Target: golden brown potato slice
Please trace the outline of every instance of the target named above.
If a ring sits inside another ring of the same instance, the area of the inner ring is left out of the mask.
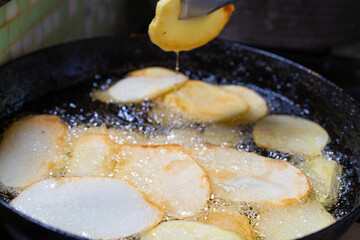
[[[304,155],[313,156],[319,155],[320,153],[329,141],[329,135],[320,125],[312,121],[297,117],[282,115],[270,115],[257,122],[254,127],[253,136],[255,142],[259,147],[291,153],[296,153]]]
[[[165,51],[173,51],[177,52],[184,51],[188,51],[203,45],[215,38],[221,31],[231,16],[232,11],[234,10],[234,6],[231,4],[220,9],[206,16],[183,20],[178,20],[181,8],[180,4],[180,0],[160,0],[157,5],[156,10],[156,14],[149,27],[149,34],[151,41]]]
[[[205,206],[209,198],[210,187],[208,177],[206,173],[188,153],[181,147],[177,145],[151,146],[129,145],[122,145],[118,153],[122,157],[115,170],[115,177],[130,181],[149,197],[148,198],[162,207],[169,216],[182,219],[193,215]]]
[[[219,239],[234,240],[247,240],[247,238],[237,233],[223,229],[218,227],[197,222],[187,221],[179,221],[171,221],[163,222],[155,228],[148,232],[142,239],[145,240],[201,240],[215,240]]]
[[[128,73],[127,75],[131,77],[148,77],[159,78],[173,76],[182,75],[180,76],[188,78],[182,73],[177,73],[177,72],[166,68],[160,67],[147,67],[147,68],[136,70],[133,71]]]
[[[116,146],[114,142],[105,134],[87,133],[76,140],[70,152],[71,156],[68,162],[68,174],[74,176],[105,176],[109,174],[113,169],[115,165],[116,157]]]
[[[269,209],[259,213],[257,222],[254,227],[268,239],[285,239],[283,240],[297,239],[322,229],[335,222],[334,218],[324,208],[321,204],[315,201],[309,199],[304,203],[293,204],[287,207],[281,207]]]
[[[6,186],[22,188],[26,187],[42,179],[47,177],[51,170],[55,168],[59,168],[64,164],[66,159],[68,130],[61,119],[56,116],[46,115],[38,115],[24,118],[12,124],[5,133],[0,145],[0,181]]]
[[[165,103],[172,108],[188,117],[190,119],[195,119],[206,122],[207,121],[226,121],[246,111],[248,107],[245,101],[237,95],[229,92],[218,87],[201,81],[191,80],[178,90],[166,95],[164,98]]]
[[[237,215],[233,214],[224,213],[220,212],[215,212],[217,213],[210,213],[203,222],[203,223],[217,226],[230,231],[236,232],[240,234],[250,240],[255,238],[254,237],[249,221],[249,220],[246,216],[238,214]]]
[[[66,177],[62,178],[47,179],[39,182],[26,189],[10,203],[14,208],[27,215],[43,223],[87,239],[116,239],[129,236],[144,230],[150,229],[161,221],[164,214],[160,208],[147,200],[139,191],[126,181],[122,181],[118,179],[101,177]]]
[[[337,201],[340,185],[340,180],[342,169],[340,164],[333,160],[331,160],[326,156],[321,155],[315,158],[304,163],[302,167],[304,171],[308,176],[312,186],[313,191],[317,200],[326,206],[329,207],[333,206]]]
[[[248,88],[242,86],[232,85],[225,85],[220,87],[223,89],[238,95],[242,97],[243,101],[244,99],[248,106],[248,111],[230,120],[229,122],[239,124],[246,124],[254,122],[260,119],[266,115],[268,111],[267,104],[266,102],[259,94],[252,90]]]
[[[310,185],[305,174],[291,164],[284,161],[266,158],[256,154],[218,146],[211,146],[207,147],[190,149],[189,152],[194,159],[202,166],[209,175],[212,185],[212,191],[215,197],[231,201],[245,202],[250,203],[254,202],[263,204],[283,206],[297,202],[307,196],[310,190]]]

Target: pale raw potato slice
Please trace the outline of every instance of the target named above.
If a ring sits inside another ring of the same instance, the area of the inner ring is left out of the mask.
[[[31,186],[25,190],[11,202],[12,206],[19,211],[41,222],[70,233],[83,237],[93,239],[116,239],[129,236],[142,231],[150,229],[161,221],[164,215],[161,209],[153,203],[147,201],[141,193],[129,183],[118,179],[101,177],[66,177],[43,180]]]
[[[201,146],[203,143],[203,138],[199,130],[188,128],[184,128],[186,129],[172,129],[168,132],[165,133],[161,135],[156,135],[149,140],[148,144],[151,145],[159,145],[176,144],[181,146],[185,149],[187,149],[196,146]]]
[[[172,76],[176,76],[180,75],[187,78],[184,74],[176,72],[172,70],[166,68],[160,67],[148,67],[146,68],[132,71],[127,74],[130,77],[148,77],[159,78]]]
[[[116,157],[116,146],[114,142],[105,134],[87,133],[76,140],[70,152],[71,157],[69,158],[68,165],[68,171],[69,175],[76,176],[104,176],[109,174],[113,169],[115,165]]]
[[[303,167],[305,173],[307,174],[312,186],[313,191],[317,200],[326,206],[329,207],[333,206],[336,202],[338,198],[342,168],[340,164],[333,160],[330,160],[327,156],[321,155],[315,158],[304,163],[302,167]]]
[[[282,206],[291,204],[300,200],[307,196],[310,190],[310,185],[305,174],[300,170],[287,162],[263,157],[257,154],[240,151],[235,149],[216,146],[211,146],[200,148],[194,148],[188,151],[191,155],[205,170],[209,175],[212,185],[212,191],[215,198],[219,198],[231,201],[252,203],[252,202],[261,204]]]
[[[184,51],[188,51],[201,46],[212,40],[220,33],[227,22],[230,18],[235,6],[231,4],[226,6],[206,16],[183,20],[178,20],[181,8],[180,0],[159,0],[156,9],[156,13],[154,18],[149,26],[149,31],[148,31],[151,41],[165,51],[173,51],[177,52]]]
[[[249,240],[254,239],[254,237],[250,224],[249,219],[244,215],[236,214],[231,214],[219,212],[215,212],[217,213],[210,213],[203,222],[203,223],[217,226],[230,231],[236,232],[244,236]]]
[[[112,100],[117,103],[134,103],[143,101],[145,99],[151,99],[156,98],[168,92],[173,90],[173,89],[182,85],[187,81],[187,77],[180,75],[171,76],[159,78],[151,77],[128,77],[119,81],[108,89],[109,95]]]
[[[203,133],[204,141],[209,144],[215,145],[228,146],[235,146],[240,143],[241,143],[242,139],[242,135],[240,129],[231,125],[221,124],[216,123],[214,124],[207,125]]]
[[[61,119],[56,116],[46,115],[37,115],[24,118],[12,124],[5,133],[0,145],[0,181],[5,185],[10,187],[23,188],[28,186],[48,176],[53,169],[60,168],[65,162],[66,158],[68,131]]]
[[[226,121],[246,111],[248,107],[245,101],[239,96],[222,89],[220,87],[200,81],[194,80],[190,80],[182,87],[176,91],[168,94],[163,98],[166,104],[191,119],[195,119],[206,122],[207,121]]]
[[[245,124],[252,123],[266,116],[268,109],[266,101],[257,93],[254,91],[248,88],[242,86],[232,85],[225,85],[220,87],[223,89],[238,95],[242,97],[242,98],[248,105],[248,111],[230,120],[229,122],[239,124]]]
[[[162,207],[169,216],[181,219],[194,215],[200,210],[204,208],[209,198],[210,187],[208,177],[206,173],[188,153],[181,147],[177,145],[149,146],[131,145],[122,145],[118,152],[121,158],[115,169],[115,177],[130,181],[142,191],[152,201]]]
[[[297,117],[282,115],[271,115],[262,119],[255,124],[253,131],[253,137],[256,144],[260,147],[290,153],[297,153],[302,155],[313,156],[319,155],[320,153],[329,141],[329,135],[320,125],[312,121]]]
[[[247,240],[247,238],[237,233],[223,229],[219,227],[191,221],[184,221],[179,220],[173,221],[164,222],[159,225],[155,228],[150,231],[144,236],[140,239],[145,240],[201,240],[224,240],[222,239],[231,240]]]
[[[272,208],[259,213],[257,221],[255,225],[256,230],[257,230],[268,239],[282,239],[287,240],[300,238],[312,233],[320,230],[334,223],[335,221],[331,214],[327,212],[321,204],[315,201],[309,199],[304,203],[293,204],[287,207]]]

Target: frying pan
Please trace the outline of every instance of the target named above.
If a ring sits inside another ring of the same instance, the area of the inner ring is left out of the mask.
[[[211,83],[244,85],[259,91],[267,101],[271,112],[299,115],[319,123],[327,130],[331,138],[329,148],[342,153],[337,159],[343,166],[343,175],[347,186],[342,186],[340,199],[336,206],[331,210],[335,217],[339,219],[336,223],[302,239],[338,239],[360,215],[359,194],[360,178],[360,127],[358,122],[360,118],[360,109],[353,99],[336,86],[318,74],[300,65],[270,53],[231,42],[218,39],[198,49],[180,54],[180,70],[194,79],[200,79]],[[47,99],[57,101],[58,89],[68,89],[70,96],[74,88],[68,88],[85,81],[90,82],[100,76],[121,76],[132,70],[143,67],[154,66],[175,67],[175,54],[164,52],[152,44],[146,36],[126,37],[104,37],[77,41],[48,48],[23,57],[0,68],[0,121],[2,130],[28,106],[33,109],[39,109],[41,104],[37,101],[47,94]],[[13,237],[19,239],[80,239],[77,237],[44,225],[21,214],[8,205],[4,197],[0,202],[0,225]],[[124,122],[131,122],[134,118],[119,117]],[[269,154],[266,150],[256,149],[263,155]]]

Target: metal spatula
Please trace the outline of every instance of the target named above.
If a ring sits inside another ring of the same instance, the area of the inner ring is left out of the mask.
[[[235,0],[181,0],[181,12],[179,18],[181,20],[185,19],[190,18],[198,17],[206,15],[222,7],[234,2]]]

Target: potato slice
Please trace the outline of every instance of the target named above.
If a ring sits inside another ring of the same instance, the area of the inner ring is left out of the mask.
[[[250,240],[250,239],[254,239],[254,237],[250,224],[249,219],[244,215],[236,214],[238,215],[219,212],[215,212],[217,213],[210,213],[203,222],[203,223],[217,226],[230,231],[236,232],[240,234]]]
[[[206,122],[207,121],[226,121],[246,111],[248,107],[245,101],[237,95],[229,92],[218,87],[201,81],[192,80],[187,82],[184,86],[177,91],[167,94],[164,98],[165,103],[179,112],[185,115],[190,119],[195,119]]]
[[[127,74],[130,77],[145,77],[160,78],[164,77],[177,76],[179,75],[187,78],[186,75],[185,75],[181,73],[177,73],[177,72],[166,68],[160,67],[148,67],[146,68],[132,71]]]
[[[237,124],[245,124],[252,123],[266,116],[268,109],[266,101],[257,93],[254,91],[248,88],[242,86],[232,85],[225,85],[220,87],[225,90],[239,95],[248,105],[248,111],[230,120],[229,122]]]
[[[320,125],[312,121],[296,117],[284,115],[270,115],[259,121],[258,121],[254,127],[253,133],[254,141],[259,147],[291,153],[296,153],[309,156],[315,156],[320,154],[320,153],[329,141],[329,135]]]
[[[6,186],[22,188],[26,187],[48,176],[51,170],[58,167],[64,163],[66,158],[68,130],[59,117],[48,115],[38,115],[25,118],[13,123],[5,133],[0,145],[0,181]]]
[[[191,155],[206,171],[209,175],[212,185],[213,193],[215,197],[231,201],[247,202],[248,203],[254,202],[269,205],[275,205],[282,206],[291,204],[304,198],[310,192],[310,185],[305,175],[299,169],[284,161],[267,158],[251,153],[236,150],[232,148],[227,148],[216,146],[201,148],[194,148],[188,151]]]
[[[230,125],[215,123],[211,124],[209,124],[205,129],[203,133],[204,141],[209,144],[215,145],[228,146],[235,146],[241,142],[243,138],[239,128]]]
[[[141,193],[130,184],[124,181],[118,179],[101,177],[66,177],[43,180],[31,186],[25,190],[16,198],[10,204],[21,212],[41,222],[79,236],[92,239],[116,239],[129,236],[141,231],[149,229],[156,225],[162,220],[163,214],[162,210],[157,206],[146,200]]]
[[[300,203],[285,207],[273,208],[259,213],[257,222],[255,225],[256,230],[263,234],[266,239],[297,239],[322,229],[335,222],[334,218],[326,211],[322,205],[315,201],[309,199],[304,203]]]
[[[123,145],[118,152],[122,159],[117,165],[115,171],[115,177],[130,181],[142,191],[151,200],[160,205],[169,216],[181,219],[191,216],[197,213],[200,209],[204,208],[209,198],[210,187],[208,177],[206,173],[188,153],[181,147],[177,145],[149,146],[131,145]]]
[[[197,239],[206,240],[222,239],[231,240],[247,240],[247,238],[237,233],[223,229],[219,227],[209,225],[197,222],[187,221],[181,221],[172,221],[164,222],[159,225],[155,228],[148,232],[142,239],[145,240],[169,240],[167,239],[176,240],[199,240]]]
[[[308,176],[312,186],[313,191],[317,200],[328,207],[332,206],[337,202],[340,185],[340,180],[342,169],[340,164],[333,160],[331,160],[326,156],[321,155],[303,164],[304,171]]]
[[[121,80],[108,89],[109,95],[112,100],[117,103],[131,103],[140,102],[146,99],[151,99],[156,98],[168,92],[173,90],[173,89],[182,85],[187,81],[187,77],[180,75],[171,76],[159,78],[151,77],[128,77]]]
[[[68,171],[70,175],[75,176],[87,176],[91,175],[98,176],[104,176],[110,173],[113,169],[115,165],[116,157],[116,147],[114,142],[105,134],[88,133],[78,138],[70,152],[71,156],[68,163]]]
[[[220,33],[227,22],[229,20],[235,7],[231,4],[220,9],[206,16],[184,20],[179,20],[180,11],[181,9],[180,0],[159,0],[156,9],[156,13],[154,18],[149,26],[149,31],[148,31],[151,41],[165,51],[173,51],[177,52],[184,51],[188,51],[201,46],[212,40]]]

